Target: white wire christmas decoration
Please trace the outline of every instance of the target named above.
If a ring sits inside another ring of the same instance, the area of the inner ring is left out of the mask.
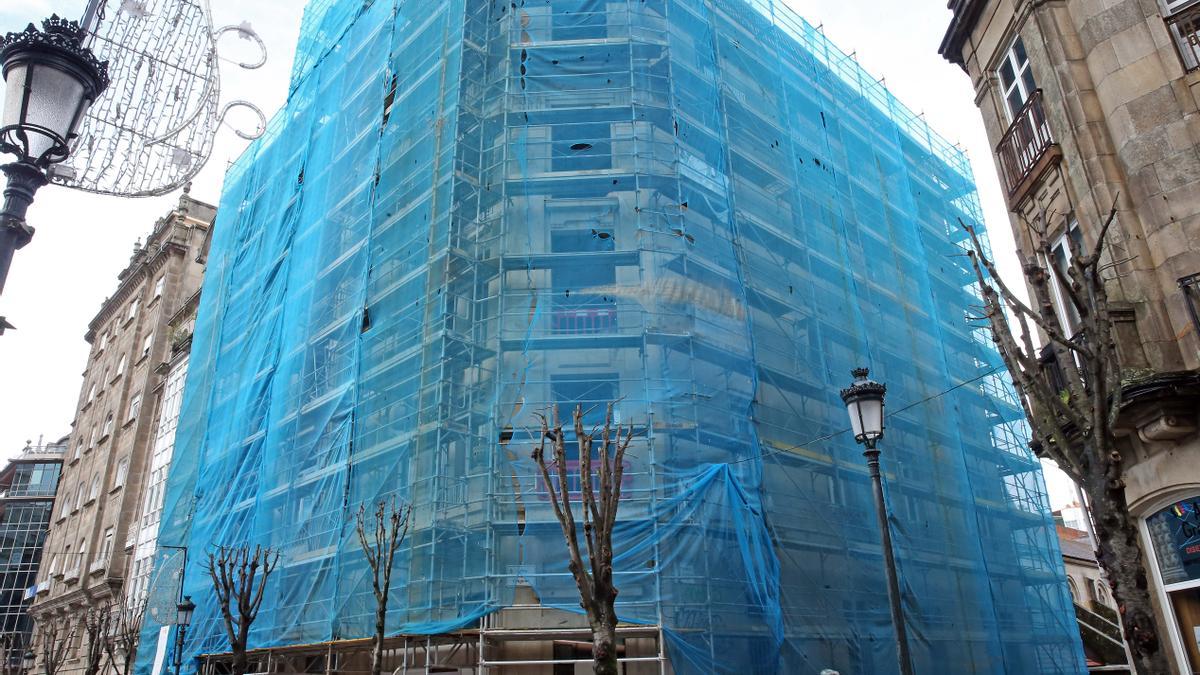
[[[235,64],[244,69],[259,69],[267,60],[265,44],[247,23],[213,29],[207,0],[110,0],[91,0],[82,25],[89,35],[90,47],[99,59],[108,61],[111,85],[89,110],[67,161],[54,166],[49,178],[56,184],[96,193],[132,197],[164,195],[186,184],[202,169],[211,154],[216,132],[231,110],[244,107],[257,117],[257,128],[251,132],[235,128],[236,135],[251,141],[265,132],[266,119],[261,110],[245,100],[233,100],[221,105],[218,41],[230,32],[257,45],[260,54],[257,60]]]

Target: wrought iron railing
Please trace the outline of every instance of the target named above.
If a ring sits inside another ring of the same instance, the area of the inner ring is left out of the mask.
[[[1196,4],[1165,18],[1168,30],[1172,34],[1178,53],[1186,71],[1192,71],[1200,68],[1200,4]]]
[[[1033,93],[1016,116],[1010,127],[998,145],[996,150],[1010,199],[1015,195],[1042,158],[1054,143],[1044,111],[1042,103],[1042,93],[1040,89]]]

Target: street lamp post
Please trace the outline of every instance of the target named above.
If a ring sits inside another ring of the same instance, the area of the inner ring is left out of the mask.
[[[14,154],[18,160],[0,167],[7,178],[3,207],[0,211],[0,293],[3,288],[14,252],[29,243],[34,232],[24,219],[37,190],[48,182],[47,171],[51,165],[65,160],[70,153],[70,145],[88,109],[108,85],[107,64],[101,62],[83,44],[85,33],[78,23],[52,15],[39,31],[32,23],[23,32],[11,33],[0,39],[0,59],[6,90],[0,117],[0,153]],[[0,316],[0,331],[8,326]]]
[[[891,616],[896,636],[899,663],[901,675],[913,675],[891,537],[886,503],[884,498],[877,443],[884,435],[884,400],[886,393],[886,385],[868,379],[869,371],[866,367],[851,371],[855,379],[851,386],[841,391],[841,396],[847,408],[856,442],[863,445],[872,484],[877,518],[880,527]]]
[[[23,662],[24,672],[28,674],[32,673],[36,662],[36,654],[31,648],[24,653]]]
[[[176,619],[177,631],[174,660],[175,675],[180,675],[185,637],[189,625],[190,625],[196,605],[191,601],[190,596],[184,596],[184,600],[177,605],[177,617]]]

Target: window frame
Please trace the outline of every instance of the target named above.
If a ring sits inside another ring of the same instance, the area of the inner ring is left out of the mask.
[[[1027,48],[1020,33],[1017,33],[1009,43],[1000,62],[994,70],[999,85],[1001,96],[1001,101],[1008,123],[1012,124],[1037,89],[1036,80],[1032,72],[1031,63]],[[1009,98],[1015,90],[1021,97],[1021,106],[1015,110],[1011,109]],[[1012,68],[1013,74],[1013,81],[1011,85],[1006,85],[1004,81],[1003,70],[1006,65]],[[1017,49],[1018,43],[1025,55],[1023,64],[1018,60]],[[1029,81],[1024,80],[1028,75]]]
[[[1064,336],[1071,339],[1080,329],[1081,317],[1071,301],[1067,291],[1052,270],[1050,270],[1052,293],[1059,319],[1068,334]],[[1066,268],[1060,268],[1061,273],[1069,279],[1068,269],[1074,257],[1069,240],[1074,239],[1082,246],[1083,234],[1077,220],[1072,218],[1062,232],[1052,240],[1050,248],[1051,258],[1045,262],[1051,266],[1057,267],[1058,261],[1056,256],[1058,251],[1063,251],[1063,264]]]
[[[127,416],[126,421],[129,422],[135,421],[140,413],[143,401],[142,400],[143,396],[140,390],[131,397],[127,412]]]
[[[114,476],[112,491],[122,487],[126,484],[128,477],[128,471],[130,464],[130,457],[123,457],[118,463]]]

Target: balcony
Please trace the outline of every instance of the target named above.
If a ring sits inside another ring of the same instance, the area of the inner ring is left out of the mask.
[[[1195,4],[1173,15],[1165,18],[1168,30],[1174,38],[1175,45],[1185,70],[1189,72],[1200,69],[1200,4]]]
[[[1043,108],[1041,90],[1036,90],[1022,108],[998,145],[996,151],[1007,190],[1010,207],[1014,207],[1021,202],[1039,178],[1061,158],[1061,151],[1053,139]]]

